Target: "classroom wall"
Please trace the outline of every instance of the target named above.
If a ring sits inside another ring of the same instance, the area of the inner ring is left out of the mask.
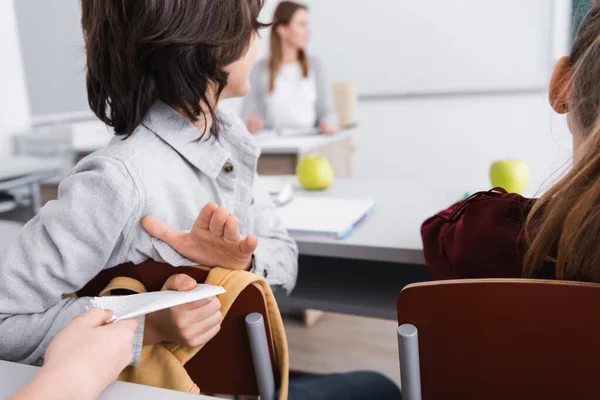
[[[372,181],[387,181],[401,186],[414,181],[429,183],[438,188],[459,189],[459,192],[472,193],[490,188],[489,169],[494,160],[517,158],[525,161],[531,168],[531,182],[526,192],[530,197],[542,191],[552,183],[557,171],[563,166],[568,166],[572,150],[572,138],[567,128],[565,118],[554,113],[549,106],[546,93],[524,95],[502,96],[478,96],[459,98],[414,99],[402,101],[368,101],[360,104],[359,113],[360,124],[356,137],[356,178]]]
[[[81,15],[79,0],[42,1],[38,0],[17,0],[15,3],[21,44],[32,114],[37,116],[88,111],[84,72],[85,64],[84,46],[80,23]]]
[[[425,2],[410,0],[372,0],[366,3],[362,0],[303,0],[310,6],[312,35],[311,48],[314,53],[326,56],[332,73],[341,79],[355,81],[360,94],[367,96],[434,93],[458,93],[539,88],[544,86],[552,64],[553,0],[504,0],[500,2],[473,0],[429,0]]]
[[[522,95],[402,98],[359,100],[358,119],[360,124],[356,138],[356,161],[355,175],[357,179],[390,181],[400,183],[418,180],[448,187],[455,186],[466,192],[489,189],[489,167],[493,161],[506,158],[518,158],[528,162],[532,171],[532,179],[527,194],[532,196],[547,187],[557,170],[568,163],[572,149],[572,142],[564,119],[552,113],[544,89],[534,93],[526,93]],[[545,44],[551,48],[549,66],[561,56],[568,53],[571,31],[570,0],[552,0],[552,9],[554,25],[551,37]],[[278,0],[266,0],[263,19],[268,21],[276,6]],[[268,30],[262,36],[259,59],[268,55]],[[239,110],[242,101],[235,99],[224,102],[229,107]],[[327,64],[327,54],[321,56]],[[358,58],[355,62],[369,62]],[[478,48],[474,41],[473,48]]]
[[[11,153],[10,138],[15,132],[29,125],[30,115],[27,93],[17,30],[14,5],[13,0],[0,0],[0,49],[2,49],[2,56],[0,64],[0,157]]]
[[[80,0],[43,1],[37,0],[19,0],[15,2],[32,115],[36,117],[59,113],[86,113],[88,109],[85,88],[83,41],[80,26]],[[566,36],[562,31],[567,30],[568,24],[555,23],[553,27],[558,29],[559,39],[556,39],[556,29],[553,34],[546,32],[544,37],[549,37],[526,54],[539,53],[538,58],[547,56],[549,47],[563,49]],[[569,19],[568,9],[571,0],[548,0],[532,18],[539,18],[537,14],[546,15],[548,8],[547,4],[552,4],[553,15],[565,15],[561,22]],[[429,10],[432,3],[425,3],[406,0],[396,2],[398,7],[413,7],[425,10],[425,15],[433,14]],[[488,65],[489,52],[473,51],[469,61],[473,65]],[[410,64],[419,70],[426,71],[430,63],[427,57],[413,57]],[[324,19],[315,17],[315,30],[320,29],[320,37],[326,30],[334,36],[338,33],[336,24],[331,29],[318,22]],[[270,19],[278,0],[266,0],[263,15],[264,20]],[[471,45],[473,49],[486,49],[488,42],[474,34]],[[309,2],[315,6],[315,12],[322,10],[329,15],[329,2]],[[539,24],[532,23],[531,28],[536,32],[525,31],[518,33],[524,37],[542,34],[539,30]],[[361,25],[356,31],[364,32],[365,38],[378,34],[375,30]],[[437,27],[441,32],[450,30],[459,22],[448,19],[446,25]],[[367,65],[370,69],[373,60],[356,57],[353,64]],[[451,46],[448,53],[436,55],[441,64],[452,58]],[[460,13],[460,18],[471,20],[482,17],[465,11]],[[381,45],[383,47],[372,46],[378,54],[390,54],[390,47]],[[267,54],[267,39],[261,43],[260,58]],[[340,60],[336,58],[325,62],[334,65]],[[337,11],[334,15],[343,16],[348,10]],[[513,0],[504,7],[523,3]],[[513,11],[517,13],[525,9],[520,5]],[[402,49],[395,48],[394,53],[402,54]],[[331,53],[327,58],[334,57],[339,51]],[[268,38],[268,31],[262,34],[264,39]],[[559,54],[562,50],[553,50],[552,54]],[[341,75],[333,78],[342,79],[349,78]],[[429,63],[421,68],[418,63]],[[319,38],[315,37],[315,44],[319,44]],[[407,39],[406,34],[402,34],[403,40]],[[415,39],[421,35],[417,32]],[[535,4],[539,4],[540,0],[536,0]],[[344,54],[343,61],[348,58]]]
[[[494,161],[505,159],[521,159],[529,165],[531,170],[531,182],[525,194],[531,197],[541,193],[560,176],[560,172],[569,167],[572,150],[572,138],[567,126],[565,118],[554,113],[549,105],[546,91],[532,94],[398,99],[394,100],[372,100],[360,102],[358,110],[359,126],[356,130],[355,178],[361,180],[389,182],[399,185],[422,182],[459,192],[470,193],[490,189],[489,168]],[[240,100],[229,100],[224,103],[233,109],[239,109]]]
[[[492,160],[508,157],[522,158],[532,166],[532,184],[529,191],[535,192],[548,176],[568,159],[571,147],[570,138],[559,118],[553,117],[543,93],[513,97],[509,96],[454,98],[399,99],[386,101],[362,101],[359,105],[360,128],[357,137],[356,176],[361,179],[377,179],[401,182],[414,179],[430,182],[444,181],[446,185],[457,184],[467,192],[489,186],[487,171]],[[17,0],[16,4],[33,117],[51,113],[78,112],[87,109],[85,91],[78,0],[49,1]],[[567,13],[558,11],[554,15],[557,25],[552,42],[554,58],[566,52],[569,23],[558,16]],[[277,1],[267,0],[263,14],[265,21],[270,18]],[[267,54],[268,32],[263,32],[259,58]],[[569,0],[553,0],[557,5],[554,10],[568,9]],[[12,10],[12,0],[0,0],[1,11]],[[226,105],[235,109],[239,108],[241,100],[229,100]],[[0,42],[14,36],[14,27],[12,34],[0,36]],[[0,19],[14,13],[0,12]],[[4,62],[0,69],[5,72],[8,67]],[[0,29],[6,29],[7,24],[0,22]]]

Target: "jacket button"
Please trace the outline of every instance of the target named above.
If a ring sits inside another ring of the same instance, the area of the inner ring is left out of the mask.
[[[230,163],[226,163],[223,168],[224,172],[229,173],[233,172],[234,168],[232,164]]]

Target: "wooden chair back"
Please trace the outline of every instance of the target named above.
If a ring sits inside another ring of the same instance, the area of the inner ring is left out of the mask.
[[[189,375],[204,393],[238,396],[239,395],[258,396],[259,392],[244,317],[255,312],[262,314],[265,324],[272,365],[277,369],[274,347],[264,292],[260,286],[255,284],[247,287],[238,297],[223,320],[220,332],[193,357],[185,366]],[[78,292],[78,296],[96,296],[108,285],[113,278],[124,276],[133,278],[141,282],[149,292],[160,290],[167,279],[173,274],[187,274],[200,283],[204,282],[209,273],[208,269],[193,267],[173,267],[167,264],[150,261],[138,265],[126,264],[103,271]]]
[[[418,353],[422,398],[428,400],[455,398],[465,400],[474,399],[596,399],[600,397],[600,381],[598,369],[600,362],[600,285],[588,283],[513,279],[487,279],[432,282],[409,285],[402,290],[397,301],[398,324],[412,324],[418,329]]]

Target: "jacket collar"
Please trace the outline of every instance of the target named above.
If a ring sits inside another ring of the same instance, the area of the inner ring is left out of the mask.
[[[153,106],[142,124],[144,126],[155,134],[176,151],[192,165],[210,178],[214,179],[218,176],[224,165],[232,154],[225,148],[213,137],[208,137],[200,139],[202,133],[181,115],[163,102],[157,101]]]

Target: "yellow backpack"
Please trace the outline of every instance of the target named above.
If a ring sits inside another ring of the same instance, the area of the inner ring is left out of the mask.
[[[152,261],[148,261],[139,265],[125,264],[102,272],[76,295],[83,296],[101,296],[126,292],[140,293],[159,290],[168,277],[174,274],[187,274],[200,282],[224,287],[227,292],[219,296],[222,307],[223,320],[220,333],[206,345],[193,348],[166,343],[143,347],[141,359],[137,366],[126,368],[118,378],[123,381],[185,392],[199,394],[201,386],[203,393],[234,395],[258,395],[258,386],[255,374],[244,320],[246,315],[257,311],[263,315],[276,381],[279,387],[279,400],[287,400],[289,380],[289,366],[287,341],[280,313],[272,291],[265,279],[252,273],[221,268],[187,267],[176,267]]]

